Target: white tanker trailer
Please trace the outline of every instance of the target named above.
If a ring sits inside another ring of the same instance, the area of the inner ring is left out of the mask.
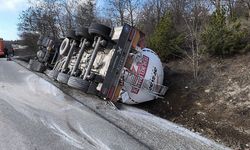
[[[65,39],[62,43],[60,50],[60,54],[62,54],[55,67],[50,73],[55,79],[59,77],[61,83],[66,83],[70,86],[81,90],[88,93],[97,95],[106,100],[114,102],[119,100],[124,103],[131,104],[136,104],[152,100],[163,97],[167,91],[167,87],[163,85],[164,75],[162,64],[157,54],[152,50],[145,48],[144,39],[145,35],[140,31],[126,24],[122,27],[118,27],[113,29],[103,25],[94,23],[88,28],[76,29],[76,35]]]
[[[131,104],[135,104],[144,102],[156,99],[156,98],[160,98],[165,95],[165,93],[167,89],[167,87],[163,86],[164,74],[162,64],[157,54],[153,51],[147,48],[144,48],[133,55],[132,60],[132,65],[128,68],[124,68],[122,75],[124,79],[124,85],[122,89],[121,100],[124,103]]]

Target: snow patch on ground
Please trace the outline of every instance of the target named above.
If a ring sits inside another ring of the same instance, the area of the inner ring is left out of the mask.
[[[204,145],[208,145],[212,146],[216,145],[219,147],[217,148],[226,149],[230,149],[224,146],[220,145],[219,145],[212,141],[199,135],[196,133],[194,133],[189,130],[171,122],[160,118],[153,115],[147,112],[133,107],[127,106],[125,106],[121,111],[122,114],[127,118],[129,118],[135,122],[139,123],[142,126],[144,126],[150,129],[151,130],[157,130],[161,129],[163,131],[161,132],[169,131],[174,132],[172,133],[180,135],[189,139],[192,139],[197,141]]]

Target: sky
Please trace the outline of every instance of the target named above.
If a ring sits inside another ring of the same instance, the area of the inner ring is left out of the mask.
[[[28,4],[27,0],[0,0],[0,37],[4,39],[5,40],[15,40],[19,39],[17,28],[17,25],[19,21],[18,18],[19,18],[19,14],[24,10],[28,8]]]
[[[17,27],[17,25],[19,22],[19,15],[22,11],[26,10],[29,6],[28,0],[0,0],[0,38],[2,38],[5,40],[15,40],[19,39]],[[97,8],[104,4],[103,1],[104,0],[96,0],[97,2]]]
[[[22,11],[27,9],[29,5],[28,4],[28,0],[0,0],[0,38],[2,38],[5,40],[15,40],[19,39],[17,28],[17,24],[19,23],[19,15]],[[102,0],[98,0],[97,3],[97,5],[102,4]]]

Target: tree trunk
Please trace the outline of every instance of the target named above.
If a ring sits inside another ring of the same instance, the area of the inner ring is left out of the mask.
[[[217,10],[220,10],[221,6],[221,0],[216,0],[215,5]]]
[[[124,15],[122,11],[120,11],[120,13],[121,25],[122,27],[124,24]]]
[[[134,21],[133,10],[132,6],[133,8],[132,3],[133,2],[129,1],[129,6],[130,18],[131,26],[134,26]]]
[[[156,1],[157,7],[157,24],[159,24],[160,20],[160,19],[161,15],[160,17],[161,10],[160,1],[158,0]]]
[[[248,10],[248,20],[250,20],[250,2],[245,3],[247,4]]]

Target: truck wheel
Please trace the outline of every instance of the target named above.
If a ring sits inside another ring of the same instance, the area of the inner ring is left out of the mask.
[[[65,56],[67,56],[68,52],[70,48],[70,40],[67,38],[65,38],[62,43],[59,50],[59,54]]]
[[[110,38],[111,28],[108,27],[104,25],[96,23],[92,23],[89,28],[89,33],[92,35],[97,35],[102,36],[105,40],[109,40]]]
[[[34,61],[35,60],[31,59],[30,58],[29,63],[27,67],[28,69],[32,70],[32,65]]]
[[[53,79],[57,79],[57,77],[60,72],[56,70],[51,70],[48,75],[49,77]]]
[[[103,83],[104,79],[105,78],[100,75],[95,75],[94,77],[94,81],[98,83]]]
[[[40,50],[37,52],[37,57],[40,62],[42,62],[46,54],[44,51]]]
[[[88,30],[89,29],[84,27],[82,28],[77,28],[76,32],[76,36],[82,37],[87,39],[88,40],[92,42],[93,41],[93,37],[89,34]]]
[[[32,58],[29,62],[28,68],[33,71],[40,72],[41,72],[45,71],[46,67],[44,64],[36,60],[32,60]]]
[[[92,82],[91,82],[87,91],[88,94],[97,95],[98,95],[98,90],[96,89],[98,85],[98,83]]]
[[[42,42],[44,38],[45,37],[41,35],[38,40],[37,43],[38,46],[42,46]]]
[[[47,69],[44,71],[44,74],[48,76],[51,70]]]
[[[77,77],[71,76],[69,79],[68,84],[69,86],[80,90],[86,93],[88,90],[90,83],[89,81],[85,80],[82,79]]]
[[[71,30],[67,32],[66,37],[70,39],[76,39],[76,34],[74,30]]]
[[[58,75],[57,80],[58,82],[62,83],[67,84],[68,81],[70,77],[70,75],[60,72]]]
[[[42,72],[46,70],[46,66],[42,63],[38,61],[35,61],[35,63],[33,63],[33,70],[37,72]]]
[[[47,37],[45,37],[42,42],[42,45],[40,46],[47,47],[49,40]]]

